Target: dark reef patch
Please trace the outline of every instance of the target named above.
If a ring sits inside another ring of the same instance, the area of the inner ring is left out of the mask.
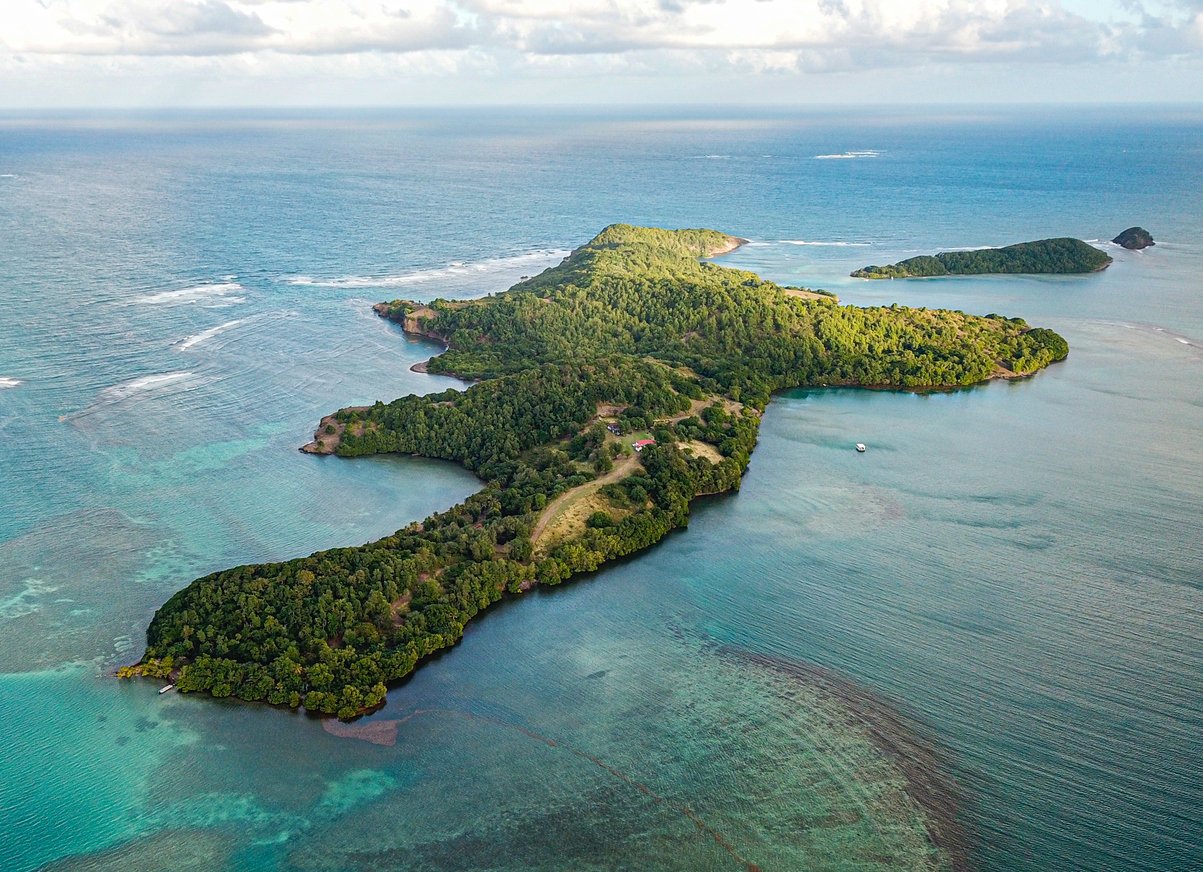
[[[719,655],[774,670],[810,687],[818,689],[839,702],[841,709],[847,713],[850,725],[859,728],[902,772],[906,781],[906,793],[926,814],[929,839],[946,855],[954,872],[969,872],[973,835],[961,819],[961,810],[967,802],[961,787],[953,777],[946,762],[949,752],[930,736],[930,731],[902,712],[886,699],[840,673],[814,664],[752,652],[723,644],[715,650]]]

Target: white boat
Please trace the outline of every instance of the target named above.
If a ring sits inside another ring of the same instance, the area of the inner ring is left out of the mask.
[[[168,684],[159,690],[159,694],[161,695],[170,691],[176,686],[173,684]]]
[[[855,447],[857,452],[863,453],[867,450],[867,446],[862,443],[856,443]]]

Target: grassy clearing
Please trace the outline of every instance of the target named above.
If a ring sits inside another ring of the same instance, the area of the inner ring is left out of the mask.
[[[712,463],[716,464],[724,460],[723,456],[714,445],[698,440],[690,440],[686,442],[678,443],[681,449],[698,457],[704,457]]]
[[[557,543],[585,531],[585,522],[594,511],[607,511],[618,520],[619,513],[599,491],[604,485],[619,481],[635,472],[640,466],[638,456],[632,455],[617,459],[613,470],[596,479],[566,492],[547,505],[535,526],[531,538],[537,554],[545,554]]]
[[[784,293],[789,296],[810,300],[821,300],[838,302],[838,297],[833,297],[826,294],[821,294],[810,290],[795,288],[783,288]]]

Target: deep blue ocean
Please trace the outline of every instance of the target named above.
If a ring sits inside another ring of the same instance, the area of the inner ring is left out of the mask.
[[[848,870],[946,868],[965,859],[932,846],[923,823],[941,806],[971,867],[983,870],[1189,870],[1203,867],[1203,109],[934,109],[818,111],[507,111],[0,117],[0,870],[676,869]],[[460,384],[408,370],[439,347],[407,338],[369,311],[379,299],[481,296],[535,273],[612,222],[721,229],[752,241],[720,261],[784,283],[829,288],[848,304],[908,304],[1023,317],[1068,338],[1070,358],[1031,379],[930,396],[845,390],[790,391],[773,399],[741,492],[699,503],[690,526],[652,550],[572,585],[510,601],[473,623],[461,644],[391,691],[387,707],[347,730],[292,712],[158,692],[156,682],[116,682],[114,667],[138,659],[152,613],[174,591],[210,570],[375,539],[473,492],[477,479],[453,465],[412,458],[335,459],[299,454],[320,417],[340,407]],[[1083,277],[986,277],[865,283],[849,271],[918,254],[1066,235],[1093,241],[1116,259],[1106,272]],[[1105,242],[1132,224],[1147,226],[1159,244],[1138,254]]]

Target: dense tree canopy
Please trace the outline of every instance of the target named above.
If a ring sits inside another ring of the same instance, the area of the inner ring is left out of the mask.
[[[149,627],[146,657],[131,673],[166,675],[177,669],[179,689],[308,708],[347,717],[383,702],[387,684],[410,673],[422,658],[459,640],[469,620],[503,596],[562,581],[649,546],[686,521],[695,496],[737,488],[756,441],[760,415],[773,390],[800,385],[855,385],[917,389],[968,385],[998,374],[1029,374],[1068,354],[1063,338],[1017,319],[898,307],[854,308],[699,260],[736,242],[712,230],[669,231],[614,225],[551,269],[502,293],[475,301],[391,302],[376,309],[412,331],[444,339],[449,348],[428,369],[480,380],[471,387],[340,411],[324,424],[316,450],[348,457],[399,451],[456,461],[477,472],[486,486],[461,504],[369,545],[325,551],[291,561],[236,567],[198,579],[163,605]],[[654,441],[636,455],[631,450],[632,433]]]
[[[945,252],[932,256],[919,256],[885,266],[867,266],[852,273],[853,278],[899,278],[983,274],[1079,274],[1100,271],[1111,264],[1112,257],[1082,241],[1072,238],[1054,238],[1016,244],[1000,248]]]

